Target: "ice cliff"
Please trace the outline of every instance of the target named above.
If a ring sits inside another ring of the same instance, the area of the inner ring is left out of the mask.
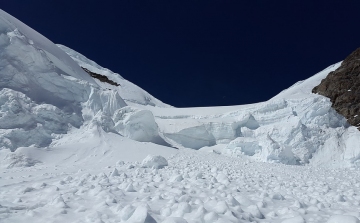
[[[159,140],[158,136],[171,145],[178,148],[207,149],[216,148],[213,150],[226,155],[237,156],[249,156],[258,161],[277,162],[296,165],[301,164],[347,166],[357,166],[360,150],[356,143],[360,138],[359,132],[347,123],[346,119],[332,108],[330,100],[323,96],[311,93],[312,89],[316,86],[331,72],[337,69],[342,64],[340,62],[329,67],[306,80],[297,83],[265,102],[247,105],[223,107],[193,108],[176,108],[161,106],[144,106],[143,101],[131,104],[136,108],[126,108],[131,113],[137,109],[151,111],[146,118],[136,123],[148,123],[148,125],[157,127],[141,127],[146,133],[139,141],[155,141],[154,137],[150,140],[146,135],[154,135]],[[76,60],[79,64],[94,72],[106,70],[98,65],[96,69],[88,64],[88,59],[72,50],[60,46],[74,58],[82,58]],[[119,131],[124,135],[124,128],[133,129],[128,125],[121,123]],[[114,80],[113,73],[107,70],[107,72],[99,72]],[[154,119],[152,113],[155,117],[155,125],[148,122]],[[121,113],[127,110],[123,108]],[[155,133],[149,133],[151,129]],[[126,134],[129,138],[132,134]]]
[[[62,50],[43,36],[5,12],[0,11],[0,121],[0,148],[13,151],[22,146],[30,146],[45,147],[50,145],[54,139],[61,137],[73,128],[79,128],[100,119],[99,126],[103,126],[108,115],[127,105],[120,96],[117,90],[102,87],[90,76],[70,57]],[[109,131],[107,126],[104,130]]]

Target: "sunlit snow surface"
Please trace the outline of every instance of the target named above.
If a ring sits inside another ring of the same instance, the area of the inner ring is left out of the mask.
[[[154,145],[138,144],[125,140],[115,148],[110,147],[107,151],[88,149],[87,157],[69,157],[70,161],[58,160],[56,151],[51,165],[36,165],[32,167],[7,169],[2,171],[0,191],[1,200],[0,215],[1,222],[201,222],[288,222],[292,223],[305,222],[326,222],[334,214],[339,221],[328,221],[345,223],[358,222],[359,212],[360,172],[346,169],[332,169],[253,162],[240,158],[233,158],[215,154],[184,149],[169,156],[165,148],[162,152],[167,157],[168,165],[161,169],[145,168],[138,162],[121,161],[129,158],[128,150],[136,147],[135,152],[153,152]],[[98,165],[82,165],[81,159],[91,160]],[[107,159],[116,154],[118,161],[114,158]],[[108,152],[112,155],[101,155]],[[116,149],[122,152],[116,153]]]
[[[360,181],[358,170],[360,132],[354,127],[349,127],[345,119],[332,109],[329,99],[311,93],[311,89],[341,64],[336,64],[302,82],[297,83],[268,101],[256,104],[222,107],[194,108],[174,108],[161,102],[142,89],[65,46],[55,44],[0,9],[0,222],[153,222],[207,222],[282,222],[286,223],[317,222],[342,223],[359,222],[360,212]],[[116,87],[91,78],[80,66],[107,77],[121,85]]]
[[[83,55],[63,45],[57,44],[57,46],[65,52],[75,61],[82,67],[87,69],[95,73],[100,74],[106,76],[111,80],[117,82],[121,87],[117,87],[107,84],[103,83],[97,80],[95,80],[98,84],[104,88],[115,89],[119,92],[121,96],[126,102],[131,103],[161,107],[172,107],[157,99],[136,85],[126,80],[116,73],[114,73],[110,70],[102,67],[95,62],[87,58]],[[151,78],[150,76],[146,78]]]
[[[360,155],[360,148],[356,145],[360,138],[360,133],[353,127],[349,127],[345,119],[331,108],[331,103],[328,98],[310,93],[312,88],[319,84],[322,79],[330,72],[339,67],[341,63],[333,65],[304,81],[299,82],[290,87],[268,101],[256,104],[222,107],[192,108],[175,108],[167,106],[136,86],[78,53],[64,46],[58,45],[82,66],[92,71],[106,76],[122,85],[118,87],[112,86],[131,107],[123,108],[121,114],[127,109],[131,115],[134,110],[141,111],[144,115],[138,116],[137,123],[142,123],[142,128],[148,132],[135,139],[139,141],[147,141],[165,145],[159,139],[158,135],[167,143],[177,148],[186,148],[212,150],[204,147],[216,146],[218,152],[233,156],[240,156],[245,155],[256,161],[275,162],[296,165],[311,164],[344,167],[357,166],[357,162]],[[129,125],[123,122],[114,125],[122,127],[116,131],[125,136],[124,129],[134,129]],[[152,122],[151,114],[144,111],[151,111],[155,118],[156,126]],[[98,82],[105,88],[111,85]],[[150,133],[150,129],[154,129],[154,133]]]

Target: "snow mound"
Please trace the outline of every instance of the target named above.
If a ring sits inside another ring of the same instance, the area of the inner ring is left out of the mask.
[[[31,167],[41,162],[30,158],[24,155],[25,154],[12,153],[8,153],[0,162],[1,166],[4,166],[5,168],[24,167]]]
[[[162,220],[162,223],[188,223],[185,219],[178,217],[170,217],[166,218],[163,222]]]
[[[200,125],[202,126],[197,126],[184,129],[176,133],[164,133],[164,136],[181,145],[185,147],[195,149],[199,149],[205,146],[210,146],[215,145],[215,139],[213,135],[208,132],[204,125]]]
[[[142,142],[152,142],[163,145],[167,145],[167,143],[160,137],[159,132],[158,126],[151,111],[147,110],[139,109],[131,106],[127,106],[117,110],[113,113],[114,129],[119,133],[131,139]]]
[[[54,156],[48,155],[51,161],[25,168],[15,168],[3,169],[0,178],[0,208],[2,222],[42,222],[55,217],[61,222],[74,222],[78,221],[99,222],[173,222],[177,223],[188,222],[276,222],[291,223],[314,222],[358,222],[359,197],[358,193],[360,185],[359,171],[348,169],[332,169],[303,166],[286,166],[281,164],[250,162],[246,156],[235,158],[188,149],[179,150],[172,156],[167,157],[170,166],[161,169],[141,168],[139,163],[127,159],[138,155],[139,150],[128,152],[124,149],[116,155],[117,150],[111,149],[106,153],[107,145],[99,149],[106,154],[96,153],[97,144],[94,149],[86,153],[80,148],[68,148],[71,155],[62,160],[58,157],[64,155],[64,148],[50,152],[61,152]],[[148,149],[162,148],[158,145],[140,143],[124,138],[124,142],[118,141],[118,149],[127,145],[143,146]],[[90,159],[90,166],[83,163],[83,159]],[[128,161],[118,162],[119,157]],[[44,150],[32,148],[40,153]],[[108,138],[104,138],[105,141],[113,141]],[[106,137],[113,134],[107,132]],[[94,145],[92,140],[88,145]],[[167,151],[164,146],[163,154]]]
[[[347,215],[335,215],[331,216],[328,220],[327,223],[360,223],[360,220],[357,218],[353,216]]]
[[[140,207],[137,207],[132,215],[126,222],[131,223],[156,223],[156,221],[148,214],[148,210],[147,208],[143,206],[138,206]]]
[[[159,169],[164,168],[162,167],[168,166],[168,162],[167,161],[164,157],[160,156],[148,155],[142,162],[142,167],[152,168]]]
[[[48,104],[38,104],[26,95],[20,92],[7,88],[3,88],[0,92],[0,148],[8,148],[14,152],[18,147],[34,145],[40,147],[44,147],[50,144],[54,135],[52,134],[65,134],[71,126],[74,127],[80,127],[83,121],[81,117],[74,113],[70,113],[60,109],[54,105]]]
[[[305,219],[300,216],[298,216],[294,217],[288,218],[280,222],[283,223],[306,223]]]

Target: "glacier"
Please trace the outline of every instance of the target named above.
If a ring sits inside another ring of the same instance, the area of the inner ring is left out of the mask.
[[[353,223],[360,222],[360,181],[358,168],[360,167],[359,131],[334,110],[329,99],[310,92],[331,71],[339,67],[341,62],[332,65],[304,81],[300,81],[267,101],[248,105],[212,107],[176,108],[162,102],[138,86],[64,45],[55,44],[4,11],[0,11],[0,222],[105,222],[151,223],[162,222],[172,223],[255,222],[303,222]],[[91,77],[84,69],[106,77],[117,85],[112,85]]]
[[[178,149],[187,148],[211,151],[231,156],[247,156],[254,160],[264,162],[276,162],[295,165],[324,165],[348,167],[358,166],[360,151],[355,144],[360,136],[343,118],[332,109],[329,99],[311,93],[311,89],[315,86],[330,72],[339,67],[341,63],[334,64],[305,81],[299,82],[265,102],[238,106],[195,108],[174,108],[162,102],[116,73],[99,65],[81,54],[63,45],[56,45],[32,29],[6,13],[1,13],[1,50],[0,113],[0,148],[13,152],[20,147],[48,147],[56,144],[59,139],[65,137],[72,131],[88,131],[92,128],[100,128],[105,132],[114,134],[141,142],[149,142]],[[109,85],[90,76],[82,68],[106,77],[120,86]]]
[[[225,155],[236,156],[246,155],[257,161],[268,162],[277,162],[295,165],[323,165],[343,167],[358,167],[359,149],[354,145],[360,136],[358,132],[346,122],[345,118],[338,114],[332,109],[330,100],[320,95],[312,94],[311,91],[327,74],[340,66],[340,62],[329,67],[308,79],[297,83],[265,102],[247,105],[220,107],[196,108],[178,108],[168,107],[161,104],[156,106],[144,105],[143,101],[132,105],[138,109],[150,111],[155,116],[155,121],[152,134],[160,137],[174,147],[179,148],[203,149],[208,150],[215,145],[217,152]],[[97,65],[95,69],[87,64],[89,60],[84,56],[62,46],[72,58],[76,58],[79,64],[94,72],[98,72],[114,80],[113,73]],[[146,120],[153,120],[151,114]],[[156,142],[149,138],[147,141]],[[149,122],[144,120],[143,124]],[[328,143],[332,141],[337,143]]]

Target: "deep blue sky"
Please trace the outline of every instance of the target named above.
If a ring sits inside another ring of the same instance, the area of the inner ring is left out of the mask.
[[[63,44],[83,54],[104,67],[108,68],[141,87],[164,102],[178,107],[231,105],[257,102],[266,100],[298,81],[309,77],[328,66],[344,59],[347,55],[360,46],[360,0],[336,1],[323,0],[309,1],[255,1],[220,1],[205,1],[191,0],[187,1],[151,0],[102,1],[12,0],[0,0],[0,7],[44,35],[54,42]]]

